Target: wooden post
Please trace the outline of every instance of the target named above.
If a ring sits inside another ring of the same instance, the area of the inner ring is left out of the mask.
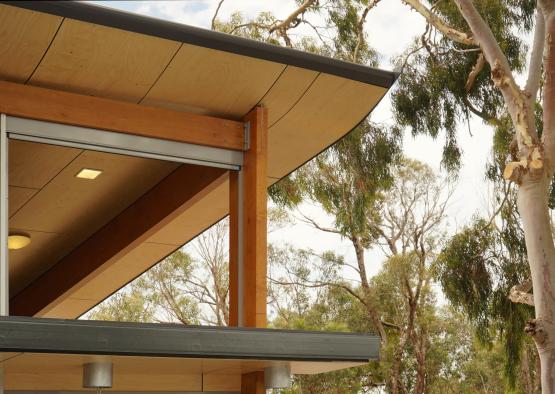
[[[265,394],[266,392],[264,382],[264,372],[258,371],[242,375],[241,384],[241,394]]]
[[[249,148],[245,152],[241,174],[230,172],[230,326],[237,326],[266,328],[267,268],[267,138],[268,134],[267,109],[256,106],[243,120],[250,124],[249,139]],[[263,371],[243,375],[241,393],[246,394],[265,394]],[[242,251],[242,268],[239,267],[239,242],[241,238]],[[242,237],[238,235],[242,227]]]

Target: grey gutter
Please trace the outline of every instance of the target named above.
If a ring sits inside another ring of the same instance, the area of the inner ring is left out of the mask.
[[[362,334],[284,330],[194,326],[186,326],[178,324],[134,323],[34,318],[8,316],[0,318],[0,352],[16,352],[76,354],[115,355],[159,357],[173,357],[296,361],[365,362],[379,357],[379,339],[375,336]]]
[[[393,72],[382,70],[293,49],[261,42],[227,34],[150,17],[135,14],[106,7],[81,2],[67,1],[0,1],[7,5],[55,15],[62,17],[124,30],[232,53],[289,65],[312,70],[387,88],[391,87],[398,75]]]

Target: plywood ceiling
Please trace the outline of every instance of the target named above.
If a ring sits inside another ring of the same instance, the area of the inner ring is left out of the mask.
[[[64,18],[2,5],[0,13],[0,74],[4,80],[16,82],[26,82],[40,61],[54,37]]]
[[[268,185],[273,184],[346,134],[362,120],[387,92],[386,88],[304,68],[160,38],[18,8],[3,4],[0,8],[0,79],[142,104],[236,119],[240,119],[256,105],[268,107],[269,120]],[[119,157],[76,149],[10,142],[10,227],[30,232],[34,240],[29,248],[10,252],[11,266],[12,294],[22,289],[40,272],[52,265],[174,168],[172,164]],[[72,293],[68,293],[47,314],[53,317],[76,317],[228,213],[227,183],[208,193],[202,201],[187,209],[141,246],[144,253],[130,253]],[[101,165],[107,170],[96,182],[77,182],[74,176],[80,167]]]
[[[10,210],[9,227],[11,231],[24,231],[31,235],[32,243],[24,249],[10,251],[11,293],[16,293],[124,209],[176,168],[177,164],[155,160],[14,140],[9,141],[9,204]],[[104,171],[96,180],[77,179],[76,174],[83,168],[99,169]]]
[[[114,30],[96,25],[70,20],[64,20],[55,38],[29,82],[33,85],[58,89],[72,92],[118,99],[123,101],[138,102],[147,92],[171,59],[179,47],[177,42],[141,35],[131,32],[119,31],[114,36]]]
[[[5,361],[0,363],[4,369],[5,379],[5,389],[10,390],[82,390],[82,367],[83,363],[101,360],[111,360],[114,365],[113,390],[120,391],[207,391],[240,391],[240,378],[242,374],[261,370],[268,366],[283,365],[283,362],[275,361],[166,358],[159,357],[103,356],[22,353],[17,354],[9,354]],[[344,362],[303,362],[291,362],[291,369],[293,374],[314,374],[361,365],[360,363]]]

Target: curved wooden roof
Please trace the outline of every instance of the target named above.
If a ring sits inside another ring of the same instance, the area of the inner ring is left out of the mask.
[[[228,35],[79,2],[22,1],[0,3],[0,80],[107,98],[144,105],[185,111],[231,119],[240,119],[258,104],[267,107],[269,116],[268,185],[273,184],[344,136],[369,114],[396,80],[396,74],[359,65]],[[186,209],[129,253],[110,263],[110,269],[104,269],[88,281],[71,290],[52,310],[49,316],[73,318],[98,302],[228,213],[227,182],[221,179],[202,199]],[[49,223],[34,223],[35,212],[47,210],[46,206],[38,206],[47,188],[64,180],[47,178],[40,188],[29,190],[10,172],[10,199],[15,210],[9,223],[23,223],[17,229],[48,233]],[[33,261],[39,256],[48,256],[49,241],[32,243],[30,249],[9,258],[16,263],[20,290],[56,262]],[[95,217],[95,225],[86,228],[98,228],[123,208],[114,206],[102,221]],[[77,199],[82,194],[76,192],[72,199],[73,212],[91,201]],[[53,161],[45,158],[50,167],[37,164],[44,170],[52,168],[52,176],[63,176]],[[84,234],[73,241],[75,246],[92,234]],[[56,223],[73,222],[69,217],[56,219]],[[156,176],[162,177],[167,169],[162,169]],[[59,214],[75,215],[61,209]],[[68,229],[56,229],[62,235]],[[72,249],[67,244],[59,250]],[[131,199],[142,192],[138,189]],[[21,144],[12,148],[26,148]]]

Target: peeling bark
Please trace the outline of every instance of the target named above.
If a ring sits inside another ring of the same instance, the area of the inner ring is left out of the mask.
[[[542,370],[541,379],[543,393],[555,393],[555,248],[551,231],[548,203],[549,187],[553,173],[553,164],[555,156],[555,80],[555,4],[554,0],[540,0],[538,12],[545,18],[545,26],[541,21],[537,23],[533,48],[536,52],[532,54],[527,87],[529,91],[523,91],[516,84],[508,63],[493,34],[470,0],[456,0],[459,10],[470,27],[492,69],[492,79],[502,94],[515,129],[518,146],[518,161],[508,164],[503,175],[519,184],[518,199],[518,209],[522,219],[524,233],[534,292],[535,319],[529,322],[525,331],[533,337],[538,351]],[[543,104],[544,128],[541,141],[538,140],[534,116],[535,93],[540,76],[533,74],[541,72],[538,62],[539,50],[545,46],[543,64],[546,71],[544,89],[544,100]],[[545,41],[542,46],[541,39],[545,27]]]
[[[512,302],[516,303],[520,303],[529,305],[534,306],[534,299],[533,294],[529,293],[530,290],[532,290],[532,280],[528,280],[520,285],[513,286],[510,291],[508,297]]]

